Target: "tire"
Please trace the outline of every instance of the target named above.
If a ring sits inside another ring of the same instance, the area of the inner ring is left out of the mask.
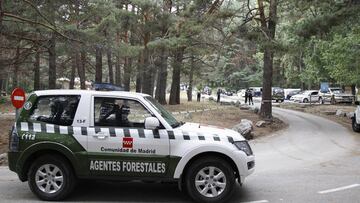
[[[306,98],[304,98],[303,101],[303,103],[308,103],[310,101]]]
[[[39,199],[49,201],[57,201],[65,199],[73,190],[76,184],[76,178],[70,165],[67,160],[66,160],[60,156],[52,155],[44,155],[35,160],[33,164],[32,164],[28,173],[28,183],[31,190]],[[56,189],[55,185],[58,187]]]
[[[360,132],[360,125],[356,123],[356,117],[355,115],[352,119],[352,128],[354,132]]]
[[[324,100],[320,97],[319,99],[319,103],[322,104],[324,104]]]
[[[228,201],[231,197],[234,190],[235,180],[235,175],[233,170],[229,163],[222,159],[217,157],[205,157],[207,158],[200,159],[192,163],[189,167],[186,174],[185,178],[185,183],[187,191],[190,197],[196,202],[212,203],[219,202],[224,202]],[[217,175],[221,174],[221,171],[223,175],[219,177],[221,178],[216,178]],[[205,195],[201,194],[201,190],[205,192],[204,194]],[[200,184],[196,186],[196,180]],[[213,197],[211,196],[216,195]]]

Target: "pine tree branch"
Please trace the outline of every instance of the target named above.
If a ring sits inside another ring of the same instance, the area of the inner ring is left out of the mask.
[[[27,0],[23,0],[23,1],[31,6],[43,19],[47,21],[47,23],[48,23],[54,27],[56,27],[50,20],[46,18],[46,16],[42,14],[38,8],[34,4]]]
[[[58,31],[57,29],[49,25],[39,22],[34,21],[26,18],[9,13],[5,12],[3,12],[3,16],[5,17],[12,18],[25,22],[32,24],[39,25],[48,29],[54,32],[62,37],[71,41],[75,41],[80,43],[84,43],[83,42],[76,39],[71,38]]]

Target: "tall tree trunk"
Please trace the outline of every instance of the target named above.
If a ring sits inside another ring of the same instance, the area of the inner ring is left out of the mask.
[[[113,66],[112,61],[112,56],[111,49],[109,46],[107,49],[107,58],[108,64],[109,78],[109,82],[112,84],[114,84]]]
[[[172,82],[171,87],[169,100],[169,104],[172,105],[180,104],[180,85],[181,69],[184,51],[184,49],[183,48],[179,48],[176,52],[175,54],[173,68]]]
[[[78,73],[80,80],[80,88],[82,89],[86,89],[85,80],[86,80],[85,75],[85,71],[86,57],[86,53],[85,51],[81,51],[80,55],[81,59],[77,54],[77,60],[76,58],[77,63]]]
[[[263,72],[263,87],[262,102],[261,106],[260,115],[265,119],[272,120],[272,86],[273,64],[274,49],[271,45],[265,45],[264,50],[264,55],[263,59],[264,63]],[[269,15],[268,20],[266,20],[264,11],[263,0],[258,0],[261,24],[261,28],[265,33],[268,40],[269,44],[275,39],[276,19],[277,13],[276,15],[277,9],[277,0],[270,0],[269,11]],[[265,22],[268,21],[268,23]]]
[[[48,72],[49,76],[48,87],[50,89],[56,89],[56,77],[57,79],[56,72],[56,34],[57,33],[53,32],[51,38],[49,42],[48,55],[49,53],[49,68]]]
[[[192,97],[193,77],[195,67],[193,66],[195,66],[194,62],[194,58],[192,55],[190,59],[191,60],[190,62],[190,66],[189,81],[189,85],[187,91],[187,95],[188,101],[192,101]]]
[[[21,45],[18,45],[16,51],[14,61],[14,65],[13,80],[12,79],[13,85],[12,83],[13,88],[16,88],[18,85],[18,80],[19,68],[19,64],[20,50],[19,46]]]
[[[143,64],[142,60],[143,60],[142,54],[141,53],[138,59],[137,68],[136,83],[136,92],[141,92],[142,88],[142,84],[143,78],[142,79],[143,73],[142,75],[143,69],[142,64]]]
[[[156,88],[155,97],[157,101],[161,104],[166,104],[166,94],[167,76],[167,63],[168,55],[165,49],[166,48],[161,48],[160,53],[160,60],[158,72]]]
[[[146,94],[153,95],[153,89],[151,89],[152,85],[151,86],[152,80],[152,71],[149,62],[149,51],[147,47],[145,47],[143,54],[143,75],[142,88],[142,92]]]
[[[3,0],[0,0],[0,27],[2,25],[3,15],[4,10],[3,7]]]
[[[71,71],[70,78],[69,89],[74,89],[75,79],[75,77],[77,66],[78,53],[74,53],[72,58],[72,62]]]
[[[115,84],[121,86],[122,86],[121,75],[122,75],[121,70],[121,62],[119,53],[117,53],[116,56],[115,71]]]
[[[125,91],[130,91],[130,83],[131,73],[132,59],[128,57],[125,57],[124,68],[124,79],[123,84],[124,82],[124,87]]]
[[[100,83],[102,82],[102,50],[101,45],[96,45],[95,50],[96,54],[95,52],[96,57],[95,76],[95,82]]]
[[[162,47],[160,50],[160,63],[158,66],[157,82],[156,87],[155,97],[158,101],[158,102],[162,104],[166,104],[166,94],[167,78],[168,72],[167,74],[168,62],[167,64],[168,58],[168,52],[166,48]],[[172,2],[171,0],[163,0],[163,9],[164,17],[167,16],[171,14]],[[165,37],[168,33],[168,29],[169,25],[165,24],[164,24],[162,28],[162,36]]]
[[[34,69],[34,90],[39,90],[40,88],[40,50],[37,50],[35,54]]]

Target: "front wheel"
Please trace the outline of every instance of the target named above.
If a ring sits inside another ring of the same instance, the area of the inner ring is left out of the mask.
[[[216,157],[206,157],[208,158],[201,159],[191,164],[187,171],[186,177],[186,185],[187,191],[191,198],[197,202],[215,203],[216,202],[225,202],[231,198],[231,195],[234,189],[235,181],[235,175],[233,170],[231,166],[224,160],[220,158]]]
[[[352,128],[354,132],[360,132],[360,126],[359,123],[358,125],[356,121],[356,117],[355,115],[352,119]]]
[[[306,98],[304,98],[303,103],[308,103],[310,101]]]
[[[57,201],[62,200],[68,196],[72,191],[75,185],[76,179],[71,168],[69,164],[66,160],[59,156],[46,155],[36,159],[34,163],[31,166],[28,175],[28,183],[32,191],[36,196],[42,200],[53,201]]]

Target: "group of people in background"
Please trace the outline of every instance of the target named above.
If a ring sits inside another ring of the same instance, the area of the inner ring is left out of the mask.
[[[246,105],[248,101],[249,103],[249,105],[254,105],[253,98],[253,94],[251,90],[249,89],[247,89],[245,93],[245,103]],[[221,89],[218,89],[217,94],[217,103],[219,103],[221,98],[221,93],[222,93]],[[201,94],[200,90],[197,94],[197,101],[200,102]]]
[[[249,89],[247,89],[245,93],[245,103],[246,105],[248,101],[249,103],[249,105],[254,105],[253,100],[253,95],[251,90]]]

